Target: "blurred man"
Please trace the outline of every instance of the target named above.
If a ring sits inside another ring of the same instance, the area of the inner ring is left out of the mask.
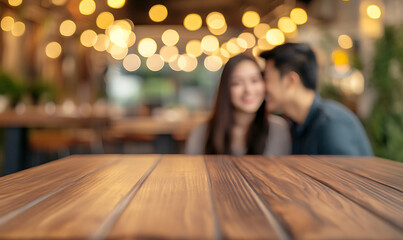
[[[369,141],[363,128],[357,117],[349,110],[342,105],[336,102],[328,100],[323,100],[316,91],[317,79],[317,64],[315,56],[309,45],[300,43],[286,43],[271,50],[263,52],[260,56],[266,60],[265,77],[267,89],[267,110],[271,112],[277,110],[281,111],[291,120],[292,148],[292,154],[344,155],[369,156],[373,154]]]

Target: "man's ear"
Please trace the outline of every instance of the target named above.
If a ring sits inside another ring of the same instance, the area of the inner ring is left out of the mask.
[[[292,71],[288,73],[287,72],[287,76],[289,83],[288,83],[290,87],[292,86],[294,87],[299,85],[302,84],[301,78],[300,77],[296,72]]]

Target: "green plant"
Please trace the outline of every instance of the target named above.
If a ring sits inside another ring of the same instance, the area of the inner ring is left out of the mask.
[[[35,104],[39,103],[40,100],[51,101],[55,102],[57,97],[57,90],[55,86],[48,81],[43,80],[45,79],[38,78],[31,86],[29,90],[33,103]]]
[[[18,103],[21,99],[26,90],[26,86],[25,86],[23,81],[19,81],[14,77],[4,72],[0,72],[0,94],[8,97],[10,101],[11,105],[13,105],[13,106]]]
[[[372,78],[370,80],[370,85],[377,91],[377,99],[373,107],[372,112],[366,122],[366,126],[376,155],[382,157],[403,162],[403,153],[402,149],[403,145],[403,78],[402,74],[403,68],[403,35],[403,26],[395,27],[390,26],[385,28],[384,36],[377,41]]]

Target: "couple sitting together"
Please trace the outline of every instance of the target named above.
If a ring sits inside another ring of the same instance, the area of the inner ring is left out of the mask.
[[[369,156],[373,154],[371,147],[365,132],[357,117],[344,106],[336,102],[322,99],[317,92],[317,64],[315,56],[309,45],[300,43],[286,43],[271,50],[263,52],[260,56],[266,60],[266,65],[263,76],[258,65],[254,59],[245,55],[239,55],[232,58],[228,61],[223,70],[215,104],[212,115],[208,122],[195,128],[189,136],[186,146],[186,154],[219,154],[242,155],[248,154],[271,155],[305,154],[314,155],[342,155]],[[270,114],[279,111],[285,118]]]

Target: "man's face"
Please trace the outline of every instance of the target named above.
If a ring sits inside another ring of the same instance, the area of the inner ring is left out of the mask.
[[[266,101],[266,109],[267,111],[272,112],[276,110],[282,110],[285,99],[286,91],[285,83],[281,79],[279,70],[276,68],[273,60],[268,60],[266,66],[265,70],[264,77],[266,84],[266,94],[267,92]]]

